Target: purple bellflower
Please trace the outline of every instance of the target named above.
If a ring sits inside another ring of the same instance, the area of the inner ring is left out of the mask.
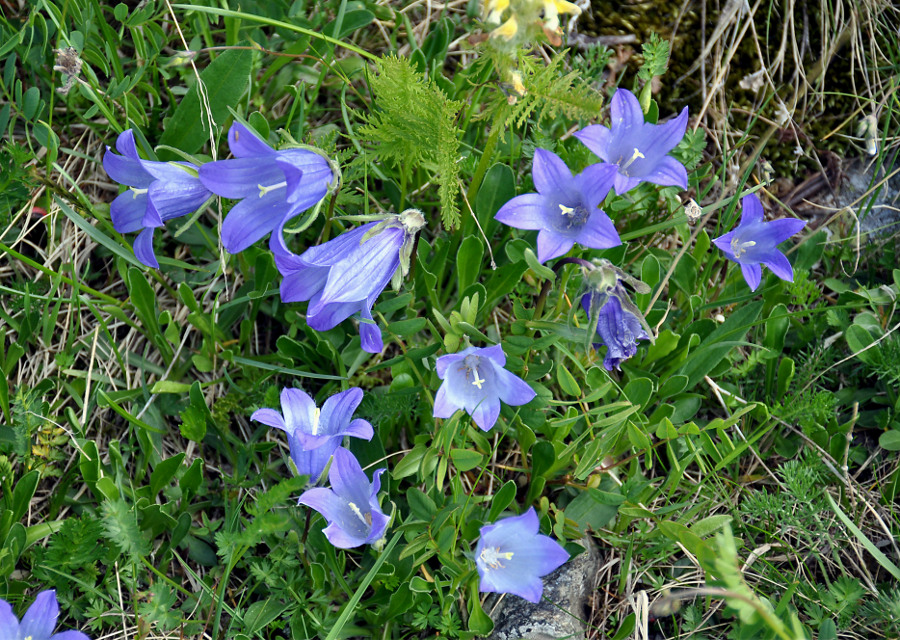
[[[317,482],[329,460],[341,443],[345,435],[371,440],[374,433],[372,425],[367,420],[351,418],[364,396],[360,388],[352,388],[326,398],[321,411],[310,396],[301,390],[292,388],[284,388],[281,394],[281,405],[283,414],[270,408],[259,409],[252,414],[251,419],[287,432],[291,458],[299,474],[308,476],[311,483]]]
[[[793,282],[793,272],[792,267],[786,256],[778,250],[777,245],[799,232],[806,225],[804,221],[791,218],[779,219],[769,222],[764,221],[764,212],[759,198],[754,194],[749,194],[741,200],[742,210],[741,221],[737,228],[712,241],[731,260],[737,262],[740,266],[744,278],[753,292],[759,287],[761,280],[761,264],[769,267],[776,276],[786,281]]]
[[[622,244],[619,236],[609,217],[599,207],[612,187],[616,174],[616,167],[608,164],[594,164],[575,177],[555,153],[536,148],[533,165],[533,179],[538,192],[516,196],[500,208],[494,219],[515,228],[539,231],[537,241],[538,259],[541,263],[565,254],[576,244],[595,249],[611,248]]]
[[[276,151],[242,123],[234,121],[228,133],[229,147],[234,158],[204,164],[199,171],[200,179],[206,187],[219,196],[241,200],[228,213],[222,225],[222,243],[230,253],[238,253],[322,200],[335,180],[335,174],[328,159],[319,153],[306,148],[290,148]]]
[[[500,345],[485,348],[469,347],[457,353],[438,357],[436,364],[436,372],[443,381],[435,397],[433,417],[449,418],[459,409],[466,411],[483,431],[489,431],[494,425],[499,415],[501,401],[512,406],[524,405],[533,399],[536,393],[526,382],[504,368],[506,357]]]
[[[652,340],[652,333],[641,313],[631,300],[622,282],[628,282],[638,293],[649,293],[650,289],[647,285],[614,266],[606,260],[601,260],[585,269],[585,279],[590,290],[582,296],[582,305],[592,324],[596,324],[596,330],[607,349],[603,364],[607,370],[620,369],[620,363],[636,354],[638,340]]]
[[[165,221],[182,216],[197,210],[213,194],[198,180],[198,166],[187,162],[166,162],[143,160],[138,153],[133,132],[130,128],[119,135],[115,145],[121,156],[107,148],[103,158],[104,169],[113,180],[130,187],[112,202],[110,211],[114,229],[120,233],[128,233],[141,230],[134,242],[134,254],[142,264],[155,268],[159,266],[153,250],[153,235],[155,228],[164,226]]]
[[[687,189],[687,173],[685,167],[674,158],[667,155],[684,137],[688,119],[687,107],[675,118],[661,125],[646,123],[638,99],[628,90],[618,88],[611,101],[611,126],[590,125],[573,135],[601,159],[616,166],[615,190],[620,196],[644,181],[663,186],[678,186]]]
[[[380,476],[384,469],[376,469],[371,484],[353,453],[340,446],[334,453],[334,460],[329,471],[330,488],[313,488],[306,491],[300,496],[299,502],[316,510],[328,521],[328,525],[323,531],[328,539],[335,547],[347,549],[376,542],[382,538],[389,520],[378,505],[377,494],[380,489]]]
[[[480,579],[479,591],[484,592],[511,593],[533,603],[540,602],[543,590],[541,577],[555,570],[569,559],[569,555],[561,545],[548,536],[539,533],[539,521],[533,506],[522,515],[503,519],[494,524],[482,526],[475,553],[476,566]]]
[[[20,621],[14,615],[11,605],[4,600],[0,599],[0,640],[89,640],[87,635],[79,631],[72,630],[53,634],[53,630],[56,625],[59,612],[59,608],[55,590],[51,589],[39,593]]]
[[[398,289],[400,280],[408,271],[416,235],[426,222],[419,210],[409,209],[398,215],[392,215],[380,222],[370,222],[345,233],[319,246],[311,247],[299,256],[287,250],[281,232],[273,235],[272,248],[279,271],[284,276],[280,291],[283,302],[308,301],[307,320],[310,327],[318,331],[324,331],[332,328],[355,313],[361,315],[360,332],[362,349],[370,353],[380,353],[383,348],[381,332],[372,317],[372,308],[377,298],[391,280]]]

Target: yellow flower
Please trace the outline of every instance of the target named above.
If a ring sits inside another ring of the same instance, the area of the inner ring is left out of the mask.
[[[487,0],[484,5],[484,10],[487,15],[485,21],[489,23],[500,23],[502,14],[509,6],[511,0]]]
[[[559,27],[559,14],[572,14],[577,16],[581,13],[581,9],[576,5],[565,0],[543,0],[545,21],[545,27],[552,31],[556,31]]]
[[[491,34],[492,38],[494,36],[501,37],[508,41],[514,37],[518,30],[518,24],[515,16],[513,15],[502,25],[494,30]]]

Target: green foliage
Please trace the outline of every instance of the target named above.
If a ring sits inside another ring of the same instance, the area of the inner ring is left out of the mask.
[[[104,501],[102,505],[102,524],[105,537],[113,543],[122,553],[130,556],[135,559],[139,556],[146,556],[150,550],[149,540],[141,532],[138,526],[135,511],[128,506],[123,499]]]
[[[378,60],[378,73],[371,78],[371,87],[374,98],[374,109],[361,117],[366,124],[356,129],[362,140],[371,146],[377,155],[395,166],[406,176],[420,166],[429,170],[438,184],[443,225],[448,230],[459,225],[460,218],[458,202],[459,184],[458,156],[460,131],[455,124],[462,103],[452,100],[431,80],[419,72],[408,59],[391,55]]]
[[[644,82],[648,82],[655,76],[660,76],[664,74],[668,67],[669,57],[670,53],[669,42],[660,38],[659,34],[652,32],[650,36],[649,42],[644,43],[642,47],[643,63],[638,72],[638,78]]]
[[[704,96],[734,107],[725,119],[701,119],[670,154],[689,171],[690,193],[647,183],[601,202],[623,242],[605,251],[574,245],[563,260],[538,262],[533,231],[508,228],[494,218],[505,202],[535,190],[534,150],[553,150],[575,174],[597,160],[571,133],[605,117],[605,99],[615,86],[638,86],[647,121],[664,120],[688,105],[697,118],[696,74],[676,83],[693,53],[633,24],[644,43],[640,57],[571,39],[572,49],[551,54],[540,26],[552,5],[526,0],[530,19],[506,42],[498,32],[479,45],[477,1],[462,11],[378,2],[277,3],[248,0],[237,11],[206,5],[49,0],[35,5],[5,2],[0,22],[0,253],[0,595],[21,612],[32,593],[55,587],[62,606],[59,629],[80,628],[93,638],[122,632],[121,619],[134,620],[136,637],[470,639],[489,635],[498,609],[480,593],[474,553],[482,526],[535,506],[542,530],[575,553],[592,536],[618,571],[604,573],[588,634],[630,638],[644,622],[623,601],[650,596],[649,635],[717,640],[900,635],[896,558],[880,541],[899,530],[900,332],[895,332],[900,285],[894,242],[873,241],[859,255],[841,216],[792,244],[793,283],[770,275],[754,293],[710,240],[733,228],[737,192],[758,187],[756,169],[734,173],[744,159],[773,151],[755,128],[733,129],[775,109],[770,88],[733,93],[741,78],[729,76]],[[343,169],[340,191],[285,228],[297,253],[332,239],[381,207],[440,209],[444,228],[431,224],[420,234],[406,290],[381,293],[372,310],[386,343],[380,355],[361,351],[356,316],[324,332],[308,327],[311,304],[280,299],[278,264],[265,240],[234,256],[220,250],[221,223],[236,205],[229,199],[155,230],[162,269],[141,267],[110,211],[117,192],[100,159],[119,131],[132,127],[149,157],[226,158],[223,128],[234,115],[264,134],[316,145]],[[372,422],[373,438],[344,440],[368,472],[385,466],[378,500],[392,520],[382,542],[347,550],[329,544],[323,517],[296,502],[308,479],[295,477],[288,435],[250,418],[257,407],[277,408],[284,387],[304,388],[322,407],[327,397],[353,386],[365,391],[355,417]],[[506,370],[528,382],[537,396],[525,406],[503,406],[496,426],[486,434],[463,412],[436,420],[437,357],[472,346],[502,345]],[[586,289],[579,261],[603,258],[650,288],[633,296],[655,339],[639,341],[620,369],[606,370],[596,323],[579,304]],[[897,61],[866,60],[865,104],[882,109],[875,123],[896,121],[897,101],[887,92]],[[858,117],[806,99],[796,101],[800,148],[822,148],[809,126],[823,107],[837,124]],[[807,156],[793,157],[778,184],[819,170]],[[684,216],[687,195],[712,214],[701,224]],[[57,49],[70,45],[82,68],[69,74]],[[736,42],[731,67],[744,75],[747,45]],[[197,74],[203,79],[216,127],[212,141]],[[770,215],[778,209],[769,183],[758,191]],[[594,14],[596,34],[609,34],[609,16]],[[837,58],[829,67],[829,87],[838,85]]]
[[[563,116],[574,119],[590,119],[597,118],[604,103],[603,96],[583,80],[576,69],[563,74],[566,57],[562,54],[557,54],[548,65],[538,64],[532,57],[520,56],[520,64],[525,92],[523,96],[517,97],[506,118],[506,124],[522,128],[530,118],[536,122]]]

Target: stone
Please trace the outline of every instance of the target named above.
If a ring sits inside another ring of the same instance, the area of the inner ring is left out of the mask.
[[[494,629],[488,640],[584,640],[586,636],[586,627],[583,621],[586,616],[586,604],[593,591],[600,568],[600,555],[592,539],[587,536],[578,542],[586,550],[544,577],[544,597],[541,602],[534,604],[512,594],[492,594],[485,602],[484,609],[494,622]]]
[[[873,170],[874,160],[864,161],[858,160],[851,162],[844,172],[840,193],[837,198],[837,206],[850,208],[859,218],[860,232],[876,237],[896,234],[900,229],[900,176],[895,175],[883,183],[877,194],[870,193],[870,185],[881,181],[885,178],[884,164],[873,183]],[[895,166],[893,161],[885,165],[891,168]]]

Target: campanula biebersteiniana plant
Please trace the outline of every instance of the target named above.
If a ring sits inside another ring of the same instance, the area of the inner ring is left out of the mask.
[[[482,527],[475,552],[476,567],[480,578],[479,590],[483,592],[510,593],[534,603],[540,602],[543,590],[541,577],[555,570],[569,559],[569,555],[561,545],[548,536],[539,533],[539,521],[534,508],[530,508],[520,516],[509,517]]]
[[[155,268],[159,267],[153,248],[153,236],[155,228],[164,226],[165,221],[196,211],[212,194],[198,178],[198,166],[187,162],[165,162],[145,160],[139,157],[132,129],[128,129],[119,135],[116,142],[116,148],[121,155],[115,154],[108,146],[103,158],[103,167],[112,179],[129,187],[111,203],[110,212],[114,229],[120,233],[128,233],[141,230],[134,242],[134,254],[142,264]]]
[[[536,148],[532,172],[537,192],[518,195],[502,206],[494,218],[515,228],[539,231],[537,239],[538,259],[541,263],[565,254],[577,243],[588,248],[601,249],[615,247],[622,243],[609,217],[599,207],[612,187],[617,167],[609,164],[594,164],[575,177],[555,153]]]
[[[353,419],[352,416],[362,400],[363,392],[358,388],[351,388],[327,398],[320,411],[311,397],[300,389],[284,388],[281,394],[282,413],[268,408],[260,409],[252,414],[251,419],[287,432],[291,458],[299,474],[308,476],[311,483],[315,483],[324,470],[333,453],[340,445],[344,436],[350,436],[371,440],[374,433],[372,425],[364,419]]]
[[[615,192],[622,195],[642,182],[649,182],[662,186],[678,186],[687,189],[687,173],[683,164],[667,154],[678,145],[684,136],[688,119],[687,107],[675,118],[663,124],[657,125],[644,122],[644,114],[636,97],[628,90],[618,88],[611,101],[610,127],[599,125],[589,125],[574,135],[597,156],[603,160],[616,166]]]
[[[373,320],[371,311],[376,299],[395,275],[401,277],[407,273],[416,235],[426,222],[419,210],[409,209],[398,215],[391,215],[381,222],[372,222],[353,229],[321,245],[310,248],[299,256],[289,251],[280,232],[273,235],[272,247],[278,269],[283,276],[280,292],[283,302],[308,301],[307,324],[317,331],[329,330],[356,312],[361,315],[360,332],[362,349],[370,353],[379,353],[383,348],[381,332]]]
[[[501,401],[512,406],[524,405],[533,399],[536,393],[526,382],[504,368],[506,357],[500,345],[485,348],[469,347],[457,353],[438,357],[436,364],[436,372],[443,381],[435,397],[433,417],[449,418],[459,409],[465,410],[482,430],[487,431],[493,427],[499,415]]]
[[[323,531],[330,542],[337,548],[351,548],[376,542],[383,537],[389,518],[381,510],[377,497],[380,487],[380,476],[384,469],[376,469],[371,484],[357,460],[349,450],[340,447],[335,450],[329,473],[331,488],[313,488],[306,491],[300,496],[299,502],[316,510],[327,520],[328,525]]]
[[[224,247],[231,253],[238,253],[322,200],[335,180],[335,173],[328,159],[319,153],[306,148],[289,148],[276,151],[246,126],[237,121],[232,124],[228,135],[229,147],[234,158],[204,164],[199,171],[199,178],[209,190],[221,197],[242,200],[231,208],[222,224],[221,236]]]
[[[744,278],[753,292],[757,289],[761,281],[761,264],[769,267],[776,276],[785,281],[793,282],[793,269],[786,256],[776,246],[797,233],[805,226],[806,222],[791,218],[778,219],[770,222],[765,221],[761,202],[755,194],[749,194],[741,200],[742,210],[741,221],[737,228],[717,238],[713,242],[729,259],[739,264]]]

